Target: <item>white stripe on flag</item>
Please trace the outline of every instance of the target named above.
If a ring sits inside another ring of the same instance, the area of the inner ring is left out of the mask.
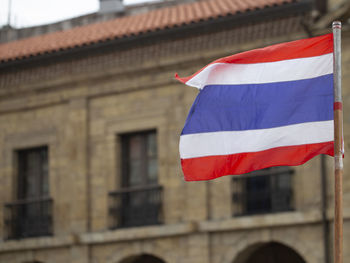
[[[290,81],[313,78],[333,73],[333,53],[312,57],[263,63],[247,64],[237,64],[219,63],[211,64],[198,74],[186,82],[187,85],[199,88],[200,89],[207,85],[227,85],[250,84],[269,83],[286,81]]]
[[[180,138],[180,155],[182,159],[208,156],[225,155],[248,152],[254,152],[261,151],[277,147],[309,144],[326,142],[334,140],[333,124],[333,120],[328,121],[312,122],[291,125],[266,129],[252,130],[215,132],[192,134],[182,135]]]

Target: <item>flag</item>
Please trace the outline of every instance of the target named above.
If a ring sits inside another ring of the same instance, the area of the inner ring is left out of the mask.
[[[181,134],[179,147],[182,168],[186,181],[210,180],[221,176],[242,174],[273,166],[293,166],[302,164],[319,154],[334,155],[333,106],[333,33],[322,36],[278,44],[233,55],[216,60],[189,77],[181,78],[176,74],[176,78],[187,85],[198,88],[199,92],[191,108]]]

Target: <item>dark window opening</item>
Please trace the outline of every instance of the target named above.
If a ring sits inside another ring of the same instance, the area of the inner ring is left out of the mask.
[[[136,186],[145,185],[157,184],[158,179],[157,176],[158,172],[157,155],[156,131],[145,132],[132,134],[123,135],[121,136],[122,150],[122,187],[132,187]]]
[[[286,263],[305,263],[304,259],[295,251],[289,247],[286,246],[279,243],[273,242],[265,244],[264,244],[259,247],[249,256],[245,262],[246,263],[253,263],[257,262],[262,263],[277,263],[281,262]]]
[[[293,199],[292,178],[293,170],[288,167],[273,167],[265,169],[259,171],[255,171],[241,176],[233,177],[233,208],[235,217],[236,216],[280,212],[293,210]]]
[[[147,131],[145,132],[128,134],[120,136],[121,145],[122,167],[122,174],[121,189],[110,193],[110,213],[111,217],[110,228],[138,226],[160,224],[162,220],[161,219],[162,187],[158,185],[158,167],[157,150],[156,131]]]
[[[143,254],[143,255],[136,256],[132,256],[125,259],[120,262],[122,263],[165,263],[162,259],[158,258],[158,257],[147,254]]]
[[[7,239],[52,235],[52,200],[49,196],[49,189],[48,154],[48,147],[37,147],[39,148],[34,148],[16,151],[18,169],[17,178],[17,186],[16,201],[5,205],[5,222],[7,233]]]

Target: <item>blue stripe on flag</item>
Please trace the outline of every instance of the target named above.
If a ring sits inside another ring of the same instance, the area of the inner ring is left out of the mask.
[[[230,85],[208,85],[201,90],[192,106],[184,127],[182,134],[188,134],[208,132],[261,129],[270,128],[294,124],[308,122],[331,120],[333,119],[333,74],[330,74],[311,79],[283,82],[260,84]]]

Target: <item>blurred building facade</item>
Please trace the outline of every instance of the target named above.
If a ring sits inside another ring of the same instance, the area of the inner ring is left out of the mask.
[[[186,77],[216,58],[267,45],[329,33],[332,21],[338,19],[343,22],[343,86],[345,147],[349,150],[350,120],[346,113],[350,111],[350,1],[277,1],[204,0],[174,2],[143,9],[139,12],[121,14],[110,20],[89,23],[68,29],[7,42],[0,46],[0,263],[64,263],[84,263],[244,263],[259,262],[264,263],[285,262],[332,263],[333,169],[332,158],[318,157],[299,167],[281,167],[268,169],[237,177],[226,176],[209,182],[183,182],[178,151],[179,136],[190,107],[198,91],[174,81],[174,72]],[[344,195],[344,262],[350,262],[350,207],[349,157],[345,154]]]

